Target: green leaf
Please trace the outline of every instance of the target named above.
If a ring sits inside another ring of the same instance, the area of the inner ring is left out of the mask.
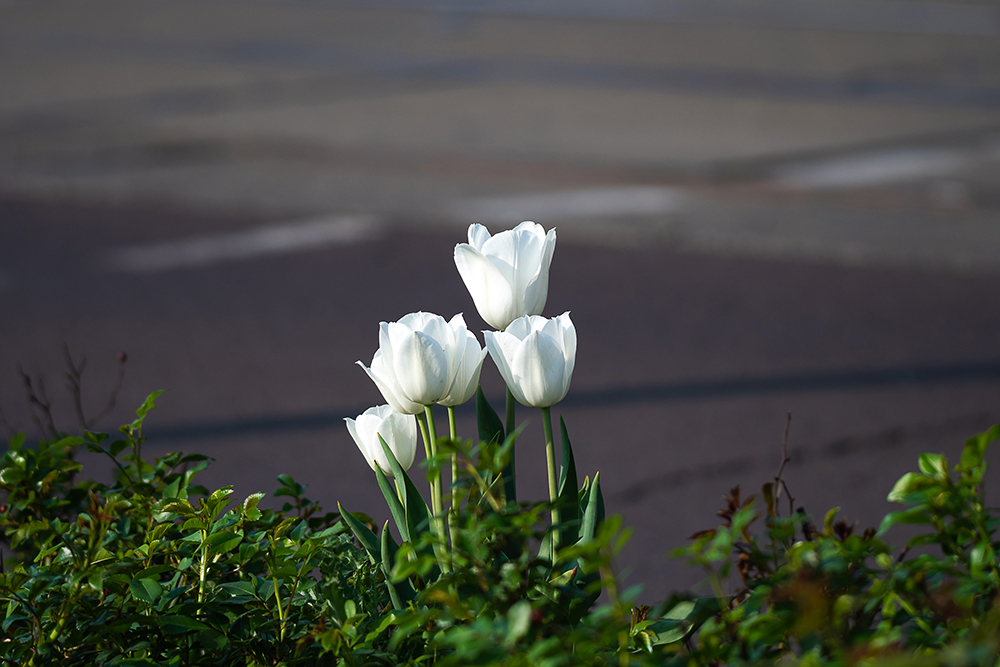
[[[172,614],[168,614],[155,617],[157,623],[165,634],[180,634],[185,632],[194,631],[210,630],[209,626],[195,619],[188,616]]]
[[[503,422],[487,400],[482,390],[481,386],[478,386],[476,394],[476,409],[478,432],[480,442],[495,444],[501,443],[505,440]]]
[[[942,480],[948,478],[948,465],[947,460],[942,454],[922,453],[919,457],[918,464],[921,471],[926,475]]]
[[[371,560],[375,564],[381,563],[381,546],[379,541],[373,532],[352,514],[344,509],[338,501],[338,508],[344,521],[348,527],[368,554]]]
[[[824,535],[832,535],[832,531],[834,522],[836,515],[840,510],[839,506],[829,510],[826,514],[824,518]]]
[[[162,390],[158,391],[155,391],[148,395],[144,402],[136,411],[136,415],[141,425],[141,422],[149,411],[155,408],[155,399],[164,392]]]
[[[433,530],[430,519],[430,511],[425,501],[388,446],[380,437],[380,441],[389,463],[396,482],[402,479],[403,491],[403,508],[405,519],[405,527],[406,540],[415,544],[422,532]]]
[[[261,511],[256,507],[265,494],[261,492],[257,492],[247,497],[241,507],[242,513],[245,518],[250,521],[255,521],[261,518],[262,514]]]
[[[579,500],[578,480],[574,457],[565,422],[560,415],[560,426],[562,446],[562,460],[560,474],[558,497],[560,520],[560,544],[569,545],[576,543],[579,539],[580,534],[581,512]]]
[[[520,639],[527,633],[530,628],[532,612],[531,603],[525,600],[521,600],[512,605],[508,611],[507,618],[508,622],[507,627],[508,627],[507,634],[504,641],[504,645],[509,648],[515,646]]]
[[[510,434],[505,434],[503,422],[487,400],[480,385],[476,393],[476,403],[477,423],[480,441],[487,443],[505,443]],[[510,447],[510,459],[502,472],[505,498],[508,506],[517,506],[515,455],[513,447]]]
[[[985,432],[967,439],[960,460],[960,469],[966,472],[970,471],[982,463],[987,447],[1000,437],[1000,424],[996,424]]]
[[[111,456],[116,457],[125,449],[131,445],[131,443],[127,441],[123,440],[116,440],[110,444],[108,449]]]
[[[924,490],[934,485],[935,481],[919,473],[910,472],[903,475],[896,483],[887,498],[891,502],[905,503],[909,495],[919,491]]]
[[[930,524],[931,518],[926,509],[926,505],[918,505],[907,509],[889,513],[883,519],[877,532],[877,536],[881,536],[892,526],[896,524]]]
[[[206,547],[216,554],[223,554],[235,548],[241,542],[243,538],[241,534],[223,530],[210,535],[206,543]]]
[[[237,596],[254,596],[256,591],[255,590],[254,584],[248,581],[239,581],[220,584],[218,586],[232,595]]]
[[[130,582],[130,590],[134,598],[151,605],[154,604],[155,600],[162,594],[162,587],[156,580],[148,578],[134,579]]]
[[[376,479],[389,508],[402,540],[406,542],[410,540],[406,517],[405,510],[393,484],[390,482],[377,464],[375,470]],[[394,468],[393,475],[397,474],[396,469],[402,470],[384,439],[379,435],[377,436],[390,462],[390,466]]]
[[[174,570],[172,565],[163,564],[149,567],[142,570],[137,573],[134,578],[137,579],[151,579],[159,576],[160,574]]]
[[[385,576],[385,583],[392,603],[395,609],[405,609],[404,599],[399,594],[409,588],[409,583],[405,580],[399,584],[394,584],[392,580],[392,569],[395,562],[398,547],[392,537],[388,528],[388,520],[383,527],[381,539],[381,567]],[[409,602],[412,597],[412,588],[409,593],[405,602]]]
[[[595,475],[589,491],[587,502],[580,533],[580,542],[589,542],[594,538],[598,524],[604,519],[605,514],[603,496],[600,489],[599,472]]]
[[[26,476],[26,471],[11,467],[0,470],[0,483],[14,485],[24,480]]]

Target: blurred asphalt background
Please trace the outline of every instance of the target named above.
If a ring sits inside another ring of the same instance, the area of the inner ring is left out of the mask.
[[[798,504],[820,516],[834,504],[864,528],[890,509],[886,492],[923,450],[958,456],[963,439],[1000,418],[1000,6],[970,2],[930,3],[901,0],[546,0],[472,3],[442,0],[172,2],[0,0],[0,409],[13,427],[34,432],[17,368],[44,378],[62,428],[75,428],[63,377],[62,345],[90,361],[83,381],[86,408],[95,415],[113,383],[120,349],[129,353],[125,387],[105,429],[126,421],[148,391],[166,389],[148,423],[148,453],[199,450],[218,459],[201,480],[212,487],[235,482],[238,496],[276,488],[275,475],[290,472],[320,502],[384,516],[383,500],[341,421],[382,400],[355,360],[369,361],[377,346],[377,324],[416,310],[464,314],[473,331],[484,328],[451,261],[452,249],[475,219],[497,232],[528,218],[559,230],[546,315],[571,310],[581,340],[573,388],[556,412],[566,417],[582,474],[601,470],[609,510],[637,529],[620,562],[629,584],[645,583],[648,602],[699,577],[665,557],[694,530],[714,526],[722,495],[736,483],[754,492],[777,471],[786,412],[793,412],[786,478]],[[517,449],[523,495],[545,497],[540,419],[522,410],[533,423]],[[503,395],[497,372],[487,360],[483,382],[498,409]]]

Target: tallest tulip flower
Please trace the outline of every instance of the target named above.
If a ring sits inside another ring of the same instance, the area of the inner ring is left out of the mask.
[[[556,233],[554,229],[546,233],[542,226],[526,220],[513,229],[491,236],[486,227],[477,223],[470,225],[468,232],[469,244],[457,244],[454,254],[456,265],[481,317],[491,326],[502,331],[514,320],[524,316],[541,314],[547,299],[549,269],[556,242]]]

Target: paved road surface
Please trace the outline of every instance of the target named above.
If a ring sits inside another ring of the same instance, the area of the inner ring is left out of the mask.
[[[1000,19],[995,5],[880,1],[764,2],[485,3],[468,12],[446,2],[244,2],[140,3],[102,0],[89,3],[0,2],[0,406],[9,421],[30,431],[16,366],[45,377],[65,425],[72,417],[62,393],[61,345],[89,358],[85,387],[88,409],[98,411],[121,349],[130,353],[125,390],[106,427],[122,422],[150,389],[167,389],[150,421],[152,451],[203,450],[218,459],[204,482],[236,485],[239,494],[272,489],[281,471],[307,483],[314,498],[381,515],[383,501],[341,422],[380,399],[354,360],[371,358],[378,324],[417,309],[465,314],[473,329],[483,327],[454,269],[450,253],[472,219],[500,230],[528,217],[560,230],[547,315],[570,310],[580,333],[578,368],[570,395],[556,410],[567,419],[582,472],[602,471],[609,507],[637,529],[621,563],[651,601],[697,577],[665,559],[692,531],[713,525],[722,494],[737,482],[754,489],[774,475],[787,411],[793,412],[788,480],[799,504],[819,513],[838,503],[849,518],[870,524],[886,511],[885,492],[925,449],[957,455],[963,438],[1000,420],[1000,226]],[[540,428],[532,428],[519,448],[519,472],[525,489],[545,495]],[[499,378],[487,369],[483,382],[499,405]]]

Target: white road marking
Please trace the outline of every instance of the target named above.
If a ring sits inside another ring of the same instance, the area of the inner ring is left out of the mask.
[[[784,166],[774,172],[774,183],[784,187],[802,189],[847,188],[882,184],[951,174],[968,164],[973,158],[968,151],[952,149],[932,149],[910,148],[833,158],[817,162]]]
[[[380,235],[379,225],[374,218],[358,216],[338,216],[308,219],[300,221],[264,226],[240,232],[193,238],[186,240],[120,248],[111,253],[110,269],[128,273],[149,273],[173,269],[199,267],[226,261],[312,250],[323,247],[349,244],[372,239]]]
[[[672,212],[682,209],[685,203],[685,197],[679,189],[665,187],[613,187],[558,191],[552,192],[491,198],[457,200],[445,207],[449,217],[466,222],[479,222],[487,224],[509,223],[535,219],[548,221],[575,218],[591,218],[621,215],[646,215]]]

